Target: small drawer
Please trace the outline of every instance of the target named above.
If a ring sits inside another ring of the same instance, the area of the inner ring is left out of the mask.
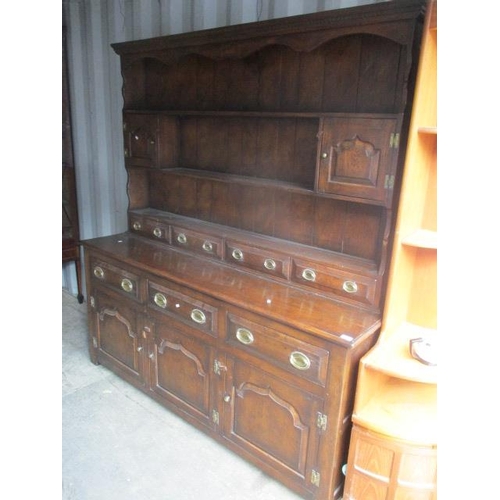
[[[142,217],[134,215],[131,215],[130,220],[130,230],[135,233],[154,239],[165,240],[169,241],[169,229],[168,225],[160,223],[153,219],[150,219],[146,217]]]
[[[216,237],[211,235],[176,226],[172,226],[172,245],[184,249],[197,253],[204,256],[221,259],[223,246],[222,239]]]
[[[318,289],[327,292],[333,293],[341,298],[371,306],[375,305],[377,297],[377,280],[374,278],[331,268],[321,263],[309,261],[304,261],[293,259],[292,270],[292,281]]]
[[[213,336],[217,336],[217,308],[190,296],[184,294],[176,290],[172,290],[164,286],[151,282],[148,285],[148,306],[154,310],[165,314],[206,332]]]
[[[227,240],[226,245],[226,261],[250,269],[281,278],[288,279],[290,266],[290,259],[286,254],[282,254],[273,250],[267,250],[253,247],[242,244],[236,241]]]
[[[91,275],[94,282],[103,284],[108,287],[136,300],[140,299],[139,281],[140,279],[138,275],[117,267],[100,259],[93,259],[91,265]]]
[[[321,385],[325,387],[329,360],[329,351],[300,340],[282,331],[279,331],[247,319],[228,314],[226,343],[241,350],[265,360],[287,371]]]

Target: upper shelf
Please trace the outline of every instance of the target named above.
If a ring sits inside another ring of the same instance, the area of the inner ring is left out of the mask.
[[[427,126],[422,126],[418,128],[418,132],[421,134],[423,134],[437,136],[437,127]]]
[[[423,229],[420,229],[410,234],[402,239],[402,244],[408,246],[426,249],[437,249],[437,232]]]

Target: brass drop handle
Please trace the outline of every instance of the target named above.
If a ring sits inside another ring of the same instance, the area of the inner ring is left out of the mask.
[[[121,280],[121,287],[125,292],[129,293],[133,291],[133,284],[129,279],[125,278]]]
[[[355,293],[358,291],[358,287],[356,282],[352,281],[345,281],[342,287],[345,292],[350,293]]]
[[[211,242],[207,241],[205,241],[202,245],[203,250],[208,253],[212,252],[213,250],[213,246]]]
[[[313,269],[307,268],[303,270],[302,274],[302,278],[307,281],[314,282],[316,279],[316,273]]]
[[[231,401],[231,396],[228,394],[226,394],[223,398],[224,402],[228,403],[229,402]]]
[[[197,309],[193,309],[190,316],[193,321],[199,324],[205,324],[206,322],[206,315],[201,310]]]
[[[275,270],[276,268],[276,263],[273,259],[269,258],[266,258],[264,262],[264,267],[269,270]]]
[[[186,244],[187,242],[187,238],[185,234],[184,233],[180,233],[177,237],[177,241],[182,244]]]
[[[242,261],[243,259],[243,252],[239,249],[237,248],[232,251],[232,256],[235,260]]]
[[[251,331],[245,328],[238,328],[236,332],[236,336],[237,340],[243,344],[248,345],[252,344],[254,341],[254,337]]]
[[[97,265],[94,269],[94,274],[97,278],[102,279],[104,278],[104,272],[102,268],[98,266]]]
[[[141,228],[142,227],[140,222],[136,221],[133,224],[133,229],[136,230],[140,230]]]
[[[289,360],[291,365],[295,368],[299,370],[306,370],[310,368],[311,364],[311,362],[308,356],[298,351],[295,351],[291,353]]]
[[[159,238],[161,237],[162,233],[161,229],[157,227],[155,228],[154,228],[153,232],[154,236],[158,237]]]
[[[164,295],[160,293],[156,293],[154,296],[154,301],[157,306],[164,309],[167,307],[167,299]]]

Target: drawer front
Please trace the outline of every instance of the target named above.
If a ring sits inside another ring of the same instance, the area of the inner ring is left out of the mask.
[[[287,255],[271,250],[266,250],[253,247],[243,244],[237,241],[232,241],[228,240],[226,243],[226,261],[230,263],[234,264],[269,275],[287,279],[289,275],[290,259]]]
[[[146,217],[142,217],[135,215],[130,215],[130,229],[133,233],[142,235],[148,237],[165,241],[169,241],[169,226],[158,222],[153,219],[150,219]]]
[[[228,314],[226,338],[226,343],[238,349],[263,359],[298,376],[319,384],[325,387],[329,358],[329,354],[327,350],[300,340],[284,332],[232,314]]]
[[[333,293],[341,298],[370,306],[376,305],[377,285],[377,279],[342,271],[330,268],[322,264],[315,262],[293,259],[292,272],[292,281],[318,289],[327,292]]]
[[[184,249],[197,253],[206,257],[221,259],[223,246],[222,239],[215,237],[215,236],[195,231],[177,226],[172,226],[172,245]]]
[[[95,258],[91,260],[91,275],[93,282],[100,283],[125,295],[136,300],[140,300],[140,279],[138,275],[124,269],[115,266],[103,260]]]
[[[217,336],[217,308],[198,299],[167,287],[153,282],[149,282],[148,287],[148,306],[152,309],[181,321],[196,329],[201,330],[215,337]]]

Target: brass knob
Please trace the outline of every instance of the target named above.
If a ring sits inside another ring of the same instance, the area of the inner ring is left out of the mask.
[[[137,348],[137,352],[140,352],[144,349],[142,348],[144,347],[140,346],[138,347]]]
[[[141,228],[142,227],[140,222],[139,221],[135,221],[133,224],[133,229],[136,230],[140,230]]]
[[[226,402],[227,403],[231,401],[231,396],[228,394],[226,394],[223,399],[225,403]]]
[[[177,237],[177,241],[182,244],[186,244],[187,242],[187,238],[185,234],[184,233],[180,233]]]
[[[153,145],[155,144],[155,140],[154,139],[150,139],[150,144]]]
[[[328,153],[325,152],[321,154],[321,157],[322,159],[326,159],[328,157]]]
[[[97,265],[94,269],[94,274],[97,278],[102,279],[104,278],[104,272],[102,268],[98,266]]]
[[[206,317],[202,310],[197,309],[193,309],[190,316],[193,321],[199,324],[203,324],[206,323]]]
[[[134,134],[134,136],[133,136],[136,141],[138,141],[140,138],[138,134]]]
[[[299,370],[306,370],[310,368],[311,362],[308,356],[298,351],[295,351],[291,353],[289,360],[291,365],[295,368]]]
[[[242,261],[243,259],[243,253],[239,248],[238,250],[237,248],[232,251],[232,256],[235,260]]]
[[[164,295],[160,293],[156,293],[153,300],[158,307],[163,308],[165,309],[167,306],[167,299]]]
[[[269,270],[275,270],[276,268],[276,263],[273,259],[269,258],[267,258],[264,262],[264,267]]]
[[[254,337],[251,331],[245,328],[238,328],[236,332],[236,336],[237,340],[246,345],[251,345],[254,341]]]
[[[345,292],[350,293],[355,293],[358,291],[358,287],[356,282],[352,281],[345,281],[342,287]]]
[[[316,279],[316,274],[314,270],[309,268],[305,269],[304,269],[302,273],[302,278],[307,281],[314,282]]]
[[[203,250],[209,253],[213,251],[213,246],[211,242],[207,241],[205,241],[202,246]]]
[[[161,237],[162,233],[161,229],[157,227],[155,228],[154,228],[153,232],[154,236],[159,237],[157,238]]]
[[[133,284],[129,279],[125,278],[121,280],[121,288],[125,291],[129,293],[133,291]]]

